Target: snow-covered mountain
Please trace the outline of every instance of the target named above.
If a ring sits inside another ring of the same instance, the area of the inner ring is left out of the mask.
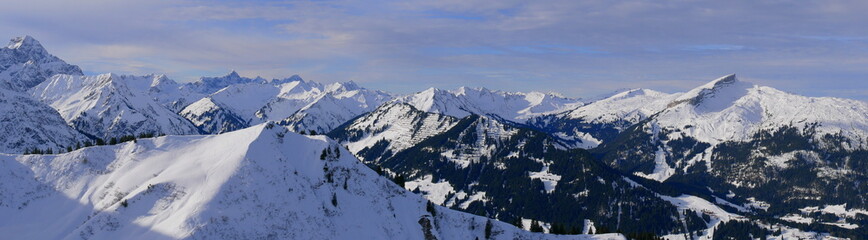
[[[176,112],[187,105],[193,100],[197,100],[202,97],[202,95],[191,92],[173,80],[162,74],[150,74],[152,75],[138,76],[122,76],[128,79],[126,83],[130,89],[139,93],[145,93],[158,103],[168,108],[174,112]]]
[[[446,131],[458,122],[458,118],[440,114],[425,112],[417,109],[411,105],[405,103],[393,101],[382,105],[373,111],[351,121],[329,133],[328,135],[338,140],[363,161],[376,161],[386,157],[390,157],[395,153],[413,146],[432,136]]]
[[[520,219],[534,219],[550,226],[581,228],[590,225],[584,219],[590,219],[594,226],[630,233],[651,233],[658,235],[693,232],[713,228],[724,218],[728,219],[730,215],[721,209],[721,214],[698,213],[701,207],[682,208],[673,197],[666,197],[644,187],[593,159],[585,149],[568,150],[560,140],[540,131],[514,126],[486,116],[472,115],[459,119],[449,116],[421,111],[408,104],[394,102],[387,104],[329,133],[372,167],[381,168],[393,177],[406,180],[406,188],[424,196],[436,204],[510,222]],[[680,215],[678,209],[696,211],[693,215]],[[714,205],[700,198],[691,197],[698,203]],[[687,231],[680,222],[692,222]],[[656,219],[652,222],[638,219]],[[553,212],[546,209],[559,209]]]
[[[283,79],[245,78],[234,71],[222,77],[204,77],[195,82],[180,84],[163,75],[125,76],[110,74],[83,76],[80,69],[51,55],[33,38],[21,36],[0,50],[0,136],[0,152],[16,154],[34,149],[62,152],[80,143],[145,133],[177,135],[234,132],[211,136],[170,136],[81,149],[60,155],[0,155],[0,235],[15,239],[46,238],[116,239],[121,238],[363,238],[484,239],[489,217],[528,227],[533,219],[549,232],[621,231],[636,239],[657,235],[672,239],[712,239],[722,237],[819,238],[831,235],[861,239],[868,234],[868,103],[854,100],[804,97],[738,80],[734,75],[723,77],[684,93],[668,94],[646,89],[631,89],[584,102],[555,94],[502,92],[483,88],[433,89],[395,98],[386,92],[362,88],[352,82],[321,84],[294,76]],[[587,238],[532,234],[493,220],[494,239]],[[390,183],[391,179],[440,207],[426,206],[427,201]],[[326,133],[330,137],[297,135],[290,131]]]
[[[838,148],[846,150],[868,149],[868,103],[854,100],[834,98],[819,98],[805,97],[787,93],[770,87],[760,86],[738,80],[733,74],[715,80],[678,96],[668,103],[665,109],[655,115],[639,126],[662,151],[656,155],[668,153],[667,142],[687,139],[709,145],[699,150],[711,152],[694,152],[689,159],[660,155],[658,160],[668,164],[656,164],[654,179],[662,181],[675,174],[675,168],[686,169],[701,161],[709,162],[714,146],[724,142],[744,142],[753,140],[758,134],[791,128],[821,147]],[[842,141],[830,145],[824,144],[826,136],[834,136]]]
[[[33,99],[27,94],[0,88],[0,108],[2,112],[0,116],[0,130],[3,134],[0,138],[0,153],[21,153],[35,149],[43,150],[52,149],[55,153],[66,147],[76,146],[74,144],[90,139],[67,125],[63,118],[52,107]]]
[[[306,105],[291,115],[280,122],[280,124],[289,126],[295,131],[309,131],[313,130],[320,133],[326,133],[354,118],[371,111],[392,98],[390,94],[382,91],[365,89],[351,81],[344,83],[337,83],[328,85],[324,87],[324,93],[310,104]]]
[[[733,74],[715,80],[692,90],[680,96],[668,105],[671,106],[653,119],[660,129],[680,128],[689,125],[693,126],[679,133],[670,134],[670,137],[685,136],[713,144],[730,140],[741,141],[751,138],[754,134],[764,130],[775,130],[785,127],[792,127],[802,130],[813,128],[818,138],[826,134],[840,134],[849,140],[843,147],[849,149],[868,147],[868,103],[854,100],[826,97],[816,98],[800,96],[784,92],[770,87],[760,86],[738,80]]]
[[[361,88],[353,82],[337,83],[326,85],[303,80],[296,75],[291,78],[267,81],[250,81],[230,85],[193,103],[181,110],[180,114],[191,121],[204,131],[210,133],[219,133],[235,130],[267,121],[281,121],[281,125],[287,125],[296,131],[309,131],[326,132],[361,114],[370,111],[391,98],[389,93]],[[237,74],[233,73],[220,79],[234,79]]]
[[[422,111],[442,114],[460,118],[473,114],[487,116],[492,116],[519,123],[523,123],[535,116],[564,110],[569,107],[582,104],[582,102],[575,99],[566,98],[556,94],[533,92],[528,93],[495,91],[484,88],[475,88],[461,87],[455,90],[445,90],[430,88],[424,91],[397,98],[396,101],[407,103]]]
[[[618,138],[593,150],[610,166],[653,180],[711,189],[720,197],[762,215],[782,216],[789,215],[801,216],[799,209],[844,204],[850,209],[868,209],[868,174],[868,166],[863,160],[868,154],[868,102],[826,97],[820,98],[799,96],[768,87],[759,86],[738,80],[733,74],[715,80],[681,95],[671,101],[665,109],[622,132]],[[842,217],[839,222],[825,222],[831,226],[839,223],[853,224],[848,226],[862,226],[865,222],[853,217]]]
[[[32,96],[56,109],[69,125],[80,131],[102,139],[117,138],[128,135],[151,134],[168,134],[173,135],[198,134],[195,126],[156,101],[142,86],[162,81],[160,76],[146,76],[142,77],[118,75],[109,73],[95,76],[62,75],[56,75],[29,90]]]
[[[56,111],[49,106],[32,98],[24,91],[42,82],[51,75],[59,73],[76,74],[81,74],[81,70],[76,66],[67,64],[62,60],[48,53],[38,41],[29,36],[13,38],[7,46],[0,49],[0,112],[0,128],[4,134],[0,141],[0,152],[7,153],[20,153],[34,149],[58,151],[68,146],[72,146],[81,141],[89,139],[67,125]]]
[[[12,38],[7,46],[0,49],[0,87],[16,91],[24,91],[37,85],[53,75],[58,74],[63,74],[82,75],[81,69],[77,66],[68,64],[54,55],[49,54],[39,42],[30,36]]]
[[[574,141],[574,146],[582,148],[593,148],[603,142],[614,139],[620,132],[633,125],[664,109],[673,100],[681,94],[668,94],[647,89],[633,89],[625,91],[558,113],[548,114],[531,119],[528,124],[542,129],[562,138]]]
[[[231,85],[242,84],[257,82],[265,82],[266,80],[258,77],[256,78],[250,78],[242,77],[234,70],[227,75],[219,77],[203,77],[199,79],[199,81],[188,83],[181,86],[182,90],[189,92],[205,95],[211,94]]]
[[[336,143],[322,136],[302,136],[276,124],[268,123],[242,130],[214,136],[173,136],[145,139],[113,146],[92,147],[60,155],[0,155],[0,217],[0,232],[5,237],[16,239],[247,239],[269,238],[290,239],[598,239],[624,239],[619,235],[548,235],[526,232],[508,224],[440,207],[427,208],[427,201],[403,189],[366,167]]]

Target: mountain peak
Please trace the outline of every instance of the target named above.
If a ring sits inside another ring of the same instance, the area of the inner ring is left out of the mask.
[[[342,86],[347,90],[354,90],[362,88],[355,82],[351,80],[346,82],[340,83],[341,87]]]
[[[677,99],[668,105],[671,107],[686,102],[694,106],[704,105],[705,112],[715,112],[727,107],[748,93],[748,89],[755,87],[752,83],[741,81],[737,79],[735,74],[731,74],[716,79],[691,90],[677,98]]]
[[[716,79],[705,84],[695,89],[700,89],[698,90],[705,89],[711,89],[723,87],[723,86],[733,84],[740,81],[736,78],[736,74],[730,74]]]
[[[287,78],[280,79],[276,79],[276,78],[271,80],[272,83],[281,84],[283,83],[296,82],[296,81],[304,83],[305,82],[299,75],[295,74]]]
[[[231,70],[231,72],[225,76],[228,78],[240,78],[240,76],[235,70]]]
[[[43,49],[43,46],[37,40],[32,37],[28,35],[24,35],[26,36],[12,38],[7,46],[7,48],[12,49],[31,49],[35,48],[39,49]]]

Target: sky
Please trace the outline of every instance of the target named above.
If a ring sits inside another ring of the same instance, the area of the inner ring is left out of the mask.
[[[297,74],[303,78],[324,83],[354,81],[365,87],[406,94],[432,87],[451,89],[461,86],[482,87],[499,90],[557,92],[570,97],[594,97],[624,88],[648,88],[666,92],[686,91],[719,77],[735,72],[739,79],[802,95],[843,97],[868,101],[868,1],[855,0],[791,1],[663,1],[567,0],[533,1],[490,0],[319,1],[83,0],[34,0],[6,2],[0,10],[0,31],[10,37],[32,35],[52,53],[92,74],[102,73],[137,74],[162,73],[179,82],[194,81],[202,76],[222,76],[233,70],[250,77],[281,78]]]

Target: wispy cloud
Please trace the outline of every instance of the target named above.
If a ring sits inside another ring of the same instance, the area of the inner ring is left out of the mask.
[[[743,50],[747,49],[747,47],[739,45],[717,44],[706,44],[704,45],[694,45],[685,47],[684,50],[693,51],[734,51]]]

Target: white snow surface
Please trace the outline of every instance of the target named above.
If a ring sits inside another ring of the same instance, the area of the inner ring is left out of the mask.
[[[423,111],[442,114],[460,118],[472,114],[487,116],[495,115],[506,120],[522,123],[533,117],[558,112],[582,103],[578,100],[564,97],[558,94],[552,93],[528,92],[530,93],[496,91],[482,88],[461,87],[455,90],[445,90],[430,88],[424,91],[409,95],[396,98],[397,101],[407,103]]]
[[[153,76],[138,77],[118,75],[109,73],[93,76],[63,75],[55,75],[48,80],[36,86],[29,91],[33,97],[51,106],[58,111],[68,124],[81,131],[105,139],[127,135],[137,135],[143,133],[178,135],[181,134],[197,134],[198,130],[187,120],[179,116],[161,104],[157,103],[151,96],[140,87],[129,87],[152,83]]]
[[[426,211],[426,200],[412,194],[378,175],[332,141],[322,136],[305,136],[292,133],[285,128],[269,123],[229,133],[211,136],[173,136],[145,139],[112,146],[91,147],[60,155],[0,155],[0,216],[0,234],[6,238],[19,239],[241,239],[268,238],[291,239],[424,239],[423,218],[430,222],[430,234],[440,239],[471,239],[484,237],[485,218],[438,207],[436,217]],[[621,235],[579,236],[542,235],[522,231],[508,224],[494,221],[494,239],[623,239]],[[340,158],[330,154],[326,160],[319,160],[320,151],[327,148],[341,150]]]
[[[418,188],[425,198],[438,205],[444,205],[446,202],[446,196],[450,193],[454,193],[454,189],[451,184],[447,181],[441,181],[433,184],[433,175],[427,175],[420,178],[410,181],[405,182],[405,189],[412,191]]]
[[[651,174],[645,174],[641,172],[634,172],[635,175],[645,178],[655,180],[659,182],[663,182],[670,177],[675,174],[675,169],[670,166],[666,161],[666,153],[661,146],[655,153],[655,167]]]
[[[857,216],[857,214],[868,215],[868,210],[862,209],[847,208],[847,204],[839,204],[835,205],[826,205],[822,207],[806,207],[799,210],[806,214],[817,212],[832,214],[840,217],[853,218]]]
[[[544,165],[543,169],[538,172],[529,172],[529,177],[532,179],[539,179],[543,182],[546,192],[550,193],[554,191],[557,185],[561,178],[561,176],[556,174],[550,173],[548,165]]]

